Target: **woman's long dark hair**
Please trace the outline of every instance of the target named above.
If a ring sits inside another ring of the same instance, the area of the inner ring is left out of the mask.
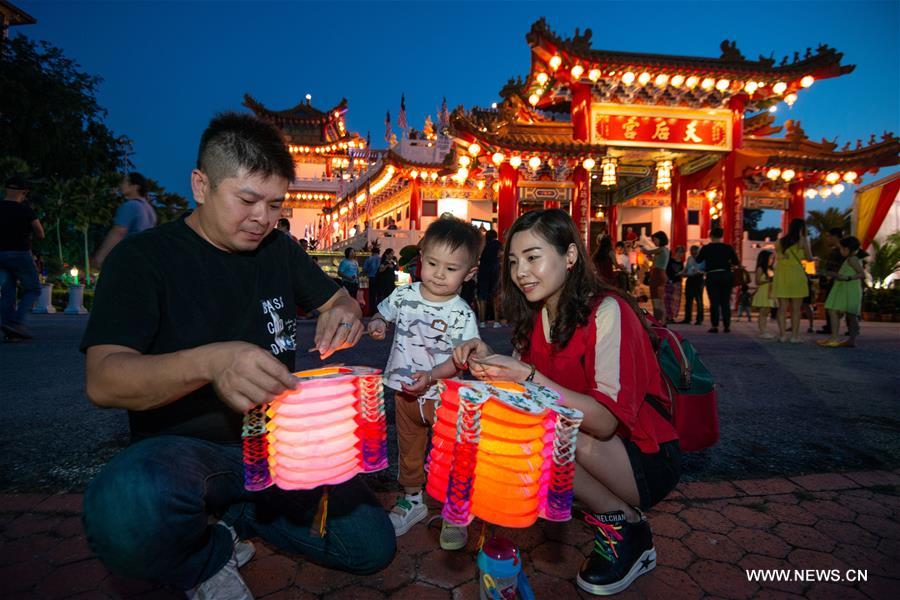
[[[506,233],[502,274],[502,302],[504,314],[512,323],[514,328],[512,341],[515,349],[521,354],[527,353],[530,347],[530,339],[536,315],[543,305],[529,302],[513,281],[509,261],[511,239],[517,233],[530,230],[546,241],[560,254],[565,254],[571,244],[575,244],[578,259],[567,274],[557,307],[557,315],[550,327],[550,339],[556,348],[564,348],[571,339],[576,328],[586,324],[598,300],[608,295],[616,295],[624,299],[635,312],[646,330],[650,333],[648,324],[634,300],[620,290],[600,281],[595,274],[584,245],[573,222],[567,213],[560,209],[530,211],[517,219]]]
[[[757,257],[756,269],[761,269],[765,272],[767,272],[769,268],[769,262],[772,252],[768,250],[761,250]]]
[[[785,252],[789,248],[799,242],[801,234],[806,230],[806,225],[804,219],[800,218],[791,219],[788,229],[787,234],[780,239],[779,242],[782,252]]]

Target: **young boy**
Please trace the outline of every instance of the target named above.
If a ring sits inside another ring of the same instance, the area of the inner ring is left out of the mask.
[[[438,395],[435,381],[452,377],[458,372],[452,360],[453,347],[466,340],[479,337],[477,320],[471,308],[459,295],[463,283],[475,277],[481,244],[481,235],[477,228],[452,217],[442,217],[429,226],[419,245],[421,254],[420,281],[396,289],[378,307],[378,311],[369,322],[368,331],[374,340],[384,339],[388,321],[397,324],[390,356],[384,374],[385,386],[395,390],[395,405],[399,455],[399,482],[405,492],[388,515],[398,537],[429,514],[422,497],[428,430],[434,419],[434,401]],[[441,547],[446,550],[462,549],[467,543],[467,529],[444,524],[440,538]]]

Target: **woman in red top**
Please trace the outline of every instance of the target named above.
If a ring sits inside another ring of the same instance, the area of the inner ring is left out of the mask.
[[[647,326],[632,300],[614,288],[598,281],[592,270],[585,249],[569,216],[559,209],[528,212],[514,223],[507,234],[503,280],[504,312],[514,325],[513,341],[516,357],[497,355],[481,340],[468,340],[455,349],[454,357],[459,365],[467,364],[473,375],[483,380],[534,381],[561,393],[561,403],[585,413],[576,448],[575,496],[590,508],[584,520],[597,528],[594,550],[581,567],[576,583],[590,593],[608,595],[624,590],[638,576],[654,568],[656,555],[649,526],[641,511],[661,501],[676,485],[681,474],[677,435],[671,423],[645,401],[646,396],[667,397]]]

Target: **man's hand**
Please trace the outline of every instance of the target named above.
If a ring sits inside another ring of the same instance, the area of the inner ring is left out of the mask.
[[[374,340],[383,340],[385,337],[387,328],[386,323],[382,318],[378,317],[379,318],[373,318],[369,321],[367,330],[370,337]]]
[[[351,298],[345,289],[340,289],[323,305],[318,309],[321,313],[318,319],[314,341],[322,361],[337,351],[354,346],[359,340],[363,332],[360,307],[357,301]]]
[[[403,391],[409,394],[416,395],[420,395],[425,392],[432,382],[432,375],[431,371],[421,371],[411,374],[412,384],[401,384]]]
[[[481,357],[485,357],[493,353],[492,349],[480,339],[474,338],[464,341],[453,349],[453,362],[457,369],[464,370],[468,368],[468,363],[470,356]]]
[[[287,367],[268,352],[257,346],[244,342],[224,342],[212,344],[208,347],[209,356],[206,362],[206,376],[212,383],[214,390],[223,402],[237,412],[245,413],[256,405],[269,402],[284,391],[295,388],[296,380]]]

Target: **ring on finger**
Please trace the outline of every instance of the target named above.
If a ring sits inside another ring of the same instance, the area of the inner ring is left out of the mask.
[[[340,322],[339,325],[340,327],[351,328],[354,326],[351,323],[347,322]]]

